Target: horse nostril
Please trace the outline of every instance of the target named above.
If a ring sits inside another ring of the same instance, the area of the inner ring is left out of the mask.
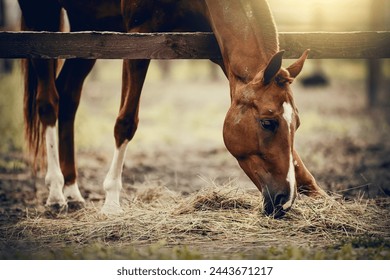
[[[279,206],[283,206],[289,199],[289,195],[284,193],[279,193],[275,196],[274,203],[275,207]]]
[[[279,218],[285,215],[288,209],[283,209],[283,205],[289,200],[289,195],[284,193],[279,193],[275,195],[273,199],[270,197],[265,197],[264,202],[264,211],[266,215],[272,216],[275,218]]]

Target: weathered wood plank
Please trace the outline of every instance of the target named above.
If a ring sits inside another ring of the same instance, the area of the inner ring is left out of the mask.
[[[188,59],[216,57],[220,56],[216,41],[213,35],[209,33],[164,33],[132,34],[109,32],[86,32],[64,33],[38,32],[4,32],[0,34],[0,57],[17,58],[25,58],[29,57],[38,58],[87,58],[110,59],[143,59],[147,58],[156,59]]]
[[[64,58],[131,59],[204,59],[221,57],[215,38],[212,33],[155,33],[131,34],[108,32],[87,32],[65,33],[37,32],[0,32],[0,58]],[[281,49],[286,49],[285,58],[298,58],[304,49],[311,48],[310,58],[346,58],[350,59],[361,58],[390,58],[390,31],[379,31],[377,32],[342,32],[280,33],[279,36]]]
[[[279,36],[280,42],[280,46],[286,50],[286,57],[296,58],[300,56],[302,51],[307,48],[311,50],[309,58],[313,58],[326,59],[330,58],[337,59],[353,59],[384,58],[390,58],[390,32],[386,31],[371,31],[367,32],[335,32],[291,33],[284,33]]]

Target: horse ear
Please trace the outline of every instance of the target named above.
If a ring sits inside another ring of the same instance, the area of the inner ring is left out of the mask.
[[[282,62],[282,58],[285,51],[283,50],[275,54],[270,60],[264,72],[263,76],[263,80],[264,84],[267,84],[271,82],[273,78],[274,78],[281,68]]]
[[[298,76],[298,75],[301,71],[303,67],[304,63],[308,56],[310,49],[306,49],[308,50],[305,50],[301,57],[294,63],[287,68],[288,73],[289,71],[290,77],[294,78]]]

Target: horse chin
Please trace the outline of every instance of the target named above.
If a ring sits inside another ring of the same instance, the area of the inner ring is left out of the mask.
[[[265,215],[270,216],[276,219],[282,218],[291,208],[292,207],[286,208],[288,209],[283,209],[282,205],[276,205],[276,206],[270,201],[268,201],[264,200],[264,211]]]

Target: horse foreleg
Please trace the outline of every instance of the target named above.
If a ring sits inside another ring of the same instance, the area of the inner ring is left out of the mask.
[[[84,207],[85,201],[80,192],[77,181],[77,175],[74,146],[74,124],[76,112],[79,104],[83,83],[95,63],[95,60],[89,60],[74,59],[66,61],[56,82],[57,87],[59,94],[59,114],[58,118],[59,126],[59,153],[60,165],[64,178],[64,195],[68,203],[68,207],[73,210],[76,210]]]
[[[63,190],[64,178],[60,169],[58,147],[56,129],[56,124],[58,116],[59,98],[55,83],[55,72],[56,64],[54,60],[46,60],[36,59],[31,61],[31,66],[34,67],[34,73],[36,74],[37,84],[37,94],[35,98],[36,108],[39,117],[39,121],[42,125],[46,144],[47,167],[47,171],[45,179],[45,183],[49,190],[49,194],[46,203],[47,211],[56,213],[66,211],[67,204],[62,191]],[[32,99],[30,102],[35,103]]]
[[[326,192],[318,185],[314,177],[309,171],[304,164],[297,152],[294,150],[293,156],[294,160],[295,173],[298,191],[300,193],[310,196],[327,196]]]
[[[115,149],[113,159],[108,173],[104,181],[103,186],[106,193],[105,202],[101,210],[102,213],[107,214],[118,214],[122,212],[120,204],[120,192],[122,188],[122,173],[124,162],[124,160],[127,148],[128,141],[126,141],[120,146]]]
[[[56,127],[54,126],[47,126],[45,133],[46,143],[47,165],[47,171],[45,179],[45,183],[49,190],[49,195],[46,203],[46,207],[49,212],[61,213],[67,211],[67,204],[64,196],[62,191],[64,184],[64,178],[60,168],[58,148],[56,134],[57,136]]]
[[[138,114],[140,97],[147,70],[149,65],[149,60],[128,60],[123,62],[123,76],[122,93],[120,109],[116,122],[114,130],[114,133],[116,145],[112,162],[108,173],[104,181],[103,187],[106,193],[106,197],[105,202],[101,211],[105,214],[117,214],[121,212],[120,201],[120,192],[122,188],[122,173],[125,155],[128,143],[133,137],[136,131],[138,124]]]

